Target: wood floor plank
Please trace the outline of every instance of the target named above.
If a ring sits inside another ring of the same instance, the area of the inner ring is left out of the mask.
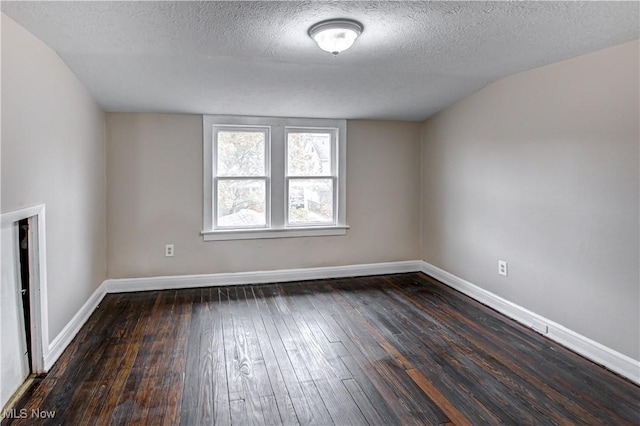
[[[231,420],[226,378],[226,369],[224,351],[224,341],[221,316],[226,313],[228,306],[227,302],[220,303],[219,288],[204,288],[197,290],[194,300],[191,316],[181,407],[180,423],[184,425],[205,424],[230,424]]]
[[[299,342],[304,342],[304,347],[306,355],[309,359],[317,360],[322,370],[332,378],[336,378],[341,380],[353,378],[350,371],[345,367],[340,357],[348,355],[341,342],[329,342],[320,328],[318,327],[315,319],[310,313],[313,309],[302,296],[307,293],[301,285],[290,284],[285,286],[281,284],[278,288],[284,299],[295,324],[294,328],[299,332],[294,338]]]
[[[99,322],[90,336],[83,337],[83,343],[79,346],[75,357],[66,361],[69,363],[67,373],[59,378],[60,392],[52,392],[43,398],[40,407],[45,407],[49,410],[55,411],[58,418],[80,421],[81,417],[78,411],[79,398],[85,398],[90,397],[94,389],[89,386],[83,386],[87,380],[91,380],[91,375],[95,372],[94,365],[102,362],[109,343],[110,330],[117,327],[124,320],[123,315],[129,303],[120,296],[114,298],[111,309],[106,309],[91,319]]]
[[[113,363],[104,365],[100,392],[95,393],[92,400],[86,402],[87,409],[81,422],[89,424],[95,424],[106,418],[110,418],[111,414],[116,408],[127,379],[138,352],[147,321],[154,303],[154,298],[145,293],[138,293],[130,296],[132,305],[136,306],[135,310],[130,308],[127,312],[127,324],[131,324],[120,332],[120,344],[125,345],[126,350],[121,358],[112,357]]]
[[[110,423],[118,425],[124,424],[132,418],[139,415],[132,413],[137,407],[134,402],[134,399],[138,389],[141,389],[141,385],[145,370],[146,357],[148,353],[147,347],[151,344],[148,334],[150,329],[155,329],[157,325],[157,321],[158,317],[157,313],[161,302],[160,292],[149,292],[148,297],[152,301],[153,305],[145,322],[145,326],[139,341],[138,342],[138,349],[135,357],[127,375],[124,385],[116,406],[111,414]]]
[[[166,293],[164,297],[162,292],[153,292],[149,295],[154,300],[154,304],[147,320],[144,332],[140,341],[140,345],[137,355],[131,368],[118,402],[117,406],[112,413],[111,420],[112,424],[140,423],[144,422],[143,413],[143,405],[138,403],[137,399],[143,397],[138,390],[144,388],[143,380],[144,380],[148,363],[152,356],[152,348],[155,334],[159,328],[161,316],[166,304],[164,301],[170,293]]]
[[[272,342],[266,329],[254,291],[252,287],[244,288],[248,311],[254,327],[263,355],[267,371],[273,392],[273,399],[277,408],[281,423],[285,425],[298,425],[299,423],[295,408],[285,380],[283,376],[282,370]],[[306,401],[300,390],[297,398],[304,400],[297,405],[306,406]],[[292,370],[283,362],[285,370],[288,374],[292,374]],[[298,391],[299,387],[294,386],[293,392]],[[269,420],[265,414],[265,422]]]
[[[459,426],[471,425],[468,419],[446,398],[442,394],[432,383],[427,380],[425,376],[416,369],[414,368],[405,371],[427,395],[442,409],[449,419],[450,421]]]
[[[460,338],[455,331],[441,330],[429,322],[432,318],[427,318],[427,323],[422,323],[420,313],[407,306],[406,312],[394,305],[394,300],[385,298],[389,312],[389,321],[395,322],[406,331],[403,336],[392,336],[399,340],[401,345],[416,365],[421,367],[440,388],[444,389],[449,399],[467,407],[466,412],[475,422],[502,419],[509,422],[520,424],[532,421],[531,417],[521,418],[517,417],[521,411],[518,407],[523,401],[518,393],[514,393],[493,374],[487,374],[477,365],[484,362],[477,358],[474,350],[460,350]],[[491,389],[502,398],[487,398],[483,389]],[[437,350],[419,344],[426,336]],[[376,305],[376,297],[372,296],[370,301],[378,309],[383,309],[382,305]],[[448,379],[448,383],[442,382],[442,378]],[[428,336],[422,330],[429,330]],[[441,371],[447,374],[436,374]]]
[[[302,362],[306,361],[306,366],[310,376],[314,382],[334,422],[341,424],[366,424],[366,420],[353,400],[342,382],[342,378],[353,378],[339,356],[335,356],[328,351],[324,353],[318,342],[318,336],[315,336],[299,311],[294,300],[297,296],[288,296],[286,286],[279,285],[277,289],[279,294],[278,299],[282,304],[282,309],[285,314],[284,319],[289,331],[298,344],[298,351],[290,351],[290,356],[297,358]],[[323,335],[319,338],[324,339]]]
[[[274,395],[261,397],[261,404],[263,411],[264,424],[269,426],[276,425],[282,425],[278,408],[275,397]]]
[[[264,328],[265,337],[269,340],[274,358],[277,364],[273,365],[275,375],[279,371],[288,393],[299,424],[305,425],[315,423],[315,416],[313,412],[292,365],[283,342],[276,326],[266,299],[269,297],[263,287],[253,289],[257,310],[260,315],[260,319]],[[274,393],[279,396],[279,391]],[[280,410],[282,416],[282,407]]]
[[[520,411],[514,407],[519,401],[509,397],[509,390],[493,374],[484,374],[484,370],[478,367],[473,351],[466,352],[458,351],[463,357],[448,356],[452,347],[459,347],[459,341],[456,333],[447,332],[443,341],[438,346],[444,349],[437,354],[419,344],[426,335],[423,331],[429,324],[419,324],[420,316],[412,307],[407,307],[405,311],[395,309],[393,304],[382,302],[389,302],[389,298],[382,296],[382,289],[376,286],[376,278],[363,280],[361,284],[372,290],[379,289],[370,293],[366,303],[373,307],[377,315],[373,317],[369,315],[370,321],[375,322],[379,316],[384,315],[388,323],[404,329],[403,335],[386,335],[392,345],[402,349],[404,355],[412,360],[414,364],[424,366],[425,362],[430,365],[422,369],[427,372],[439,371],[438,367],[447,368],[451,377],[455,377],[456,387],[460,390],[448,392],[449,398],[454,400],[461,397],[465,398],[467,406],[474,405],[477,410],[477,421],[500,418],[506,421],[520,424],[531,419],[513,418]],[[494,388],[503,397],[500,401],[495,398],[482,398],[483,394],[476,391],[483,388]],[[446,412],[453,412],[459,420],[460,415],[452,411],[452,405],[447,403],[439,392],[433,394],[439,397],[435,402]],[[427,338],[437,343],[439,337],[437,328],[431,328]],[[413,370],[412,377],[416,378],[421,374],[418,370]],[[431,362],[435,360],[440,361],[436,366]],[[428,357],[421,356],[428,353]],[[425,377],[423,383],[428,382]]]
[[[212,418],[215,419],[215,424],[230,424],[231,420],[230,405],[227,379],[226,372],[225,345],[223,323],[224,316],[228,314],[226,303],[223,303],[223,294],[222,289],[211,289],[211,298],[209,302],[209,307],[206,328],[211,331],[205,335],[205,344],[206,352],[205,357],[207,364],[211,365],[211,368],[207,370],[211,375],[207,383],[213,382],[213,386],[208,387],[213,390],[210,395],[213,414]],[[203,401],[206,395],[200,391],[198,401]],[[202,405],[197,408],[201,409]]]
[[[322,351],[327,359],[331,359],[337,357],[349,356],[349,353],[338,336],[327,323],[325,319],[314,305],[312,299],[321,288],[314,283],[301,283],[296,285],[292,284],[286,286],[287,292],[296,296],[293,299],[298,311],[303,317],[312,334],[320,346]]]
[[[203,300],[206,304],[206,308],[203,312],[204,316],[204,331],[200,343],[199,372],[206,372],[200,383],[205,383],[204,387],[198,387],[197,407],[198,413],[195,424],[209,424],[212,419],[215,424],[226,425],[231,423],[231,416],[227,377],[227,368],[225,354],[225,338],[223,326],[223,319],[229,315],[228,306],[224,289],[203,289]],[[194,423],[185,423],[189,425]]]
[[[200,291],[190,289],[178,291],[173,318],[174,326],[172,333],[176,336],[175,343],[171,352],[171,356],[168,360],[166,374],[163,387],[164,393],[161,403],[163,407],[163,413],[159,419],[163,425],[175,425],[180,424],[181,404],[182,400],[183,384],[186,366],[185,361],[188,349],[188,341],[193,303],[196,297],[201,295]]]
[[[478,357],[491,360],[492,368],[492,373],[490,377],[502,380],[505,385],[517,389],[516,398],[520,395],[528,395],[527,399],[520,401],[525,405],[535,409],[530,412],[532,416],[539,412],[545,417],[555,417],[558,421],[563,417],[569,416],[585,423],[599,423],[612,416],[598,414],[595,406],[591,404],[591,412],[580,405],[581,399],[574,400],[570,393],[555,390],[555,384],[545,383],[545,377],[541,376],[538,368],[534,369],[529,366],[540,364],[535,362],[521,362],[526,360],[525,352],[520,351],[512,353],[510,346],[510,341],[502,339],[501,335],[494,335],[492,339],[486,339],[481,332],[467,332],[474,329],[481,331],[473,321],[464,320],[459,326],[450,326],[446,334],[450,335],[457,334],[464,338],[464,343],[457,346],[457,352],[465,355],[465,359],[473,359]],[[458,321],[459,314],[453,311],[445,309],[441,312],[432,308],[428,314],[443,321]],[[411,302],[420,306],[420,302],[412,302],[411,297],[391,298],[402,304]],[[509,392],[500,392],[504,396],[508,396]],[[512,414],[522,410],[511,410]],[[548,369],[553,369],[550,365],[546,365]]]
[[[73,357],[61,357],[59,361],[54,365],[46,376],[47,380],[42,377],[37,380],[29,391],[15,404],[28,412],[29,414],[32,410],[51,405],[50,400],[45,403],[45,399],[52,396],[55,384],[59,386],[65,378],[67,378],[77,370],[77,365],[72,361],[78,361],[81,357],[81,347],[87,344],[87,340],[104,328],[104,323],[100,320],[105,313],[105,307],[117,302],[121,297],[120,295],[111,295],[107,294],[82,328],[74,338],[66,350],[70,353],[77,354]],[[20,418],[6,418],[2,423],[15,425],[26,424],[28,420]]]
[[[352,378],[343,380],[343,383],[361,411],[369,425],[384,425],[389,424],[386,419],[380,416],[376,408],[361,388],[356,380]]]
[[[347,365],[359,382],[371,400],[375,400],[377,409],[380,414],[388,419],[384,424],[423,424],[423,422],[414,416],[411,410],[401,396],[404,391],[396,388],[397,383],[387,381],[380,372],[384,370],[382,366],[388,360],[390,356],[376,341],[373,337],[367,334],[365,329],[352,320],[350,316],[344,316],[339,305],[327,289],[331,289],[328,284],[323,284],[327,288],[314,296],[314,305],[323,315],[330,326],[346,346],[352,356],[343,358],[343,362]]]
[[[205,335],[209,332],[207,326],[211,326],[205,317],[204,311],[209,309],[210,297],[210,289],[198,289],[194,299],[190,324],[186,362],[182,396],[180,423],[185,425],[194,424],[198,421],[213,423],[213,405],[212,390],[214,382],[211,365],[206,355],[207,347]],[[199,400],[201,393],[207,396]],[[206,300],[203,292],[207,293]]]
[[[250,386],[258,397],[269,396],[273,396],[274,392],[272,386],[265,364],[263,353],[255,328],[247,300],[246,291],[244,286],[236,286],[235,300],[237,300],[237,310],[239,314],[237,318],[242,325],[247,351],[248,364],[251,374],[251,382]]]
[[[351,313],[352,318],[357,321],[360,325],[390,357],[384,361],[374,366],[378,372],[385,377],[386,381],[394,384],[394,388],[404,404],[409,407],[414,417],[427,424],[439,424],[450,420],[439,405],[426,395],[415,391],[415,385],[403,371],[413,368],[413,364],[409,361],[393,343],[393,333],[387,331],[387,336],[383,335],[384,331],[376,328],[370,323],[372,315],[360,311],[349,302],[356,300],[349,290],[344,292],[333,292],[334,296],[344,309]],[[351,283],[350,286],[357,285],[357,283]]]
[[[238,399],[230,401],[231,419],[231,425],[236,426],[244,426],[249,424],[247,417],[247,410],[245,406],[245,401],[242,399]]]
[[[590,374],[590,369],[594,363],[582,357],[577,357],[571,351],[536,333],[531,333],[521,325],[511,320],[507,320],[495,311],[477,303],[469,303],[469,298],[449,288],[427,276],[421,274],[416,278],[424,284],[420,292],[436,294],[440,301],[439,306],[447,306],[447,311],[443,310],[443,314],[449,314],[462,306],[468,306],[469,318],[465,319],[456,315],[461,320],[463,325],[470,324],[477,330],[477,325],[469,319],[473,318],[484,327],[489,328],[496,333],[491,340],[481,336],[483,344],[489,345],[493,342],[499,346],[508,348],[516,362],[524,357],[530,357],[533,362],[521,365],[522,367],[535,366],[535,370],[539,370],[543,367],[547,376],[554,376],[553,383],[560,385],[568,382],[568,387],[563,392],[578,383],[605,398],[609,395],[620,390],[612,381],[602,380]],[[626,411],[637,401],[638,393],[631,388],[612,403],[621,405],[614,408],[614,411]]]
[[[245,300],[239,300],[236,286],[228,289],[228,300],[230,312],[230,321],[223,319],[223,327],[225,327],[225,345],[228,387],[230,402],[240,399],[244,401],[243,405],[246,412],[245,417],[246,424],[257,425],[264,423],[260,394],[261,382],[270,388],[266,371],[263,373],[257,358],[260,351],[254,347],[258,343],[251,338],[251,333],[244,318],[243,307],[247,306]],[[229,335],[229,342],[226,341]]]
[[[167,291],[160,293],[157,303],[152,312],[152,320],[157,325],[155,329],[148,327],[143,338],[145,355],[144,360],[144,371],[140,385],[144,392],[136,392],[133,398],[133,403],[138,407],[134,420],[143,424],[154,423],[162,414],[162,408],[159,396],[164,383],[164,377],[166,366],[164,360],[167,349],[171,350],[175,342],[175,336],[171,334],[173,322],[172,317],[177,296],[176,291]]]
[[[32,409],[57,411],[54,419],[11,418],[10,412],[1,425],[79,424],[224,425],[340,425],[593,424],[640,425],[640,388],[422,273],[392,275],[251,286],[216,287],[107,295],[46,376],[38,379],[15,405],[15,413]]]
[[[369,401],[371,401],[376,412],[377,413],[365,412],[369,408],[361,406],[359,401],[354,397],[354,399],[367,419],[370,417],[380,417],[383,422],[377,424],[391,425],[402,424],[415,424],[419,423],[410,413],[389,384],[383,380],[383,379],[373,366],[360,358],[352,356],[342,357],[344,363],[348,367],[359,387],[364,393]]]
[[[285,318],[289,315],[286,306],[283,302],[276,286],[265,286],[260,289],[261,295],[264,300],[275,329],[275,333],[279,336],[287,357],[307,403],[308,413],[301,413],[296,409],[300,423],[316,425],[333,424],[333,422],[325,402],[321,396],[316,384],[313,380],[307,368],[307,362],[300,354],[298,345],[302,345],[302,342],[296,342],[292,336],[291,331],[286,323]],[[287,350],[287,343],[289,347]]]

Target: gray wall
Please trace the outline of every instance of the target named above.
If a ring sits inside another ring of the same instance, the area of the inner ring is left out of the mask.
[[[635,41],[502,79],[439,113],[424,123],[422,139],[422,256],[426,261],[635,359],[640,359],[639,198],[639,42]],[[497,275],[498,259],[509,261],[509,277]]]
[[[347,127],[347,221],[351,228],[345,236],[204,242],[201,235],[203,194],[202,165],[202,115],[108,113],[107,117],[108,199],[108,276],[113,278],[251,271],[330,266],[419,259],[419,217],[420,123],[369,121],[349,121]],[[175,257],[164,257],[164,244],[175,243]]]
[[[104,126],[105,116],[84,87],[56,53],[8,17],[2,13],[2,141],[1,178],[2,186],[1,205],[2,213],[39,204],[46,204],[48,308],[49,336],[52,341],[106,277],[106,164]]]

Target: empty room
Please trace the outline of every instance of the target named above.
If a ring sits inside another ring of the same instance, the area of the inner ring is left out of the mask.
[[[1,1],[1,193],[0,402],[2,425],[60,424],[65,425],[153,424],[182,425],[639,425],[640,420],[640,2],[550,1],[441,2],[365,1]]]

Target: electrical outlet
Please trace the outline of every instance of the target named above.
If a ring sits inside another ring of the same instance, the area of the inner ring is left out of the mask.
[[[173,257],[174,255],[174,245],[172,244],[168,244],[166,245],[165,246],[165,257]]]
[[[498,274],[506,277],[507,275],[508,277],[508,264],[506,261],[500,260],[498,262]]]
[[[547,334],[548,332],[548,325],[545,323],[536,319],[532,319],[532,321],[531,328],[538,332],[542,334]]]

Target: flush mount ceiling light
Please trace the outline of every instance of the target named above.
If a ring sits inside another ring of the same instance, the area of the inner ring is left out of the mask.
[[[362,24],[356,21],[347,19],[333,19],[320,22],[315,24],[309,28],[308,35],[317,43],[319,47],[335,56],[339,53],[351,47],[357,37],[362,33],[363,29]]]

